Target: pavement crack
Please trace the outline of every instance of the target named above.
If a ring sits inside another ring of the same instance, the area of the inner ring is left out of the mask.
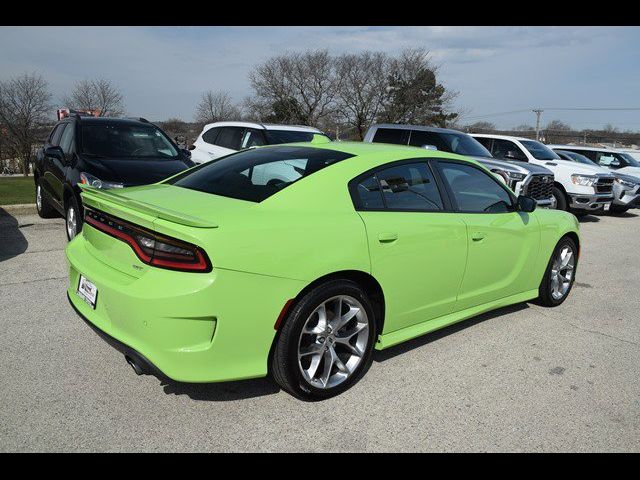
[[[622,342],[631,344],[636,346],[640,346],[640,344],[636,342],[629,340],[628,340],[611,335],[599,331],[583,328],[572,323],[568,322],[569,325],[579,330],[586,332],[595,334],[616,340]]]
[[[17,285],[23,285],[41,282],[43,282],[55,280],[65,279],[68,277],[66,276],[62,276],[58,277],[52,277],[48,278],[31,280],[19,282],[14,282],[4,283],[0,284],[0,287],[10,286]]]

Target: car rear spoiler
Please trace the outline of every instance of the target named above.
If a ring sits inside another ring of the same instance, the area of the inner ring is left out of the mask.
[[[179,212],[129,198],[125,196],[117,194],[114,190],[107,190],[99,189],[83,184],[78,184],[82,191],[82,198],[90,205],[99,208],[100,202],[105,201],[123,207],[178,224],[198,228],[217,228],[218,224],[214,222]]]

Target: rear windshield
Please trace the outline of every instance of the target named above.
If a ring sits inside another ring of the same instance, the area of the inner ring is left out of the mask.
[[[260,202],[302,178],[340,161],[353,156],[347,153],[324,149],[305,147],[280,146],[246,150],[235,153],[191,170],[169,180],[168,183],[185,188],[237,199]]]
[[[89,156],[111,158],[132,159],[157,158],[175,159],[178,155],[178,151],[160,129],[152,125],[144,125],[121,123],[99,123],[82,125],[82,153]]]
[[[265,130],[266,139],[268,144],[281,144],[288,143],[307,142],[311,142],[315,134],[322,135],[316,132],[293,131],[287,130]]]
[[[552,150],[545,145],[537,141],[529,140],[521,140],[520,142],[529,152],[535,159],[542,160],[557,160],[561,158]]]

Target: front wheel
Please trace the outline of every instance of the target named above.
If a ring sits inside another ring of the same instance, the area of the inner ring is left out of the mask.
[[[574,241],[568,237],[563,237],[557,245],[549,261],[545,274],[539,287],[539,295],[538,300],[543,306],[554,307],[559,305],[564,302],[570,292],[575,279],[575,271],[577,263],[577,247]]]
[[[65,216],[66,222],[65,221],[67,237],[69,241],[73,239],[82,229],[82,217],[81,210],[75,197],[71,195],[66,203],[66,212]]]
[[[299,300],[287,316],[276,343],[271,365],[274,379],[286,391],[303,400],[320,400],[340,394],[355,384],[363,375],[370,365],[377,331],[375,315],[371,303],[366,294],[356,283],[348,280],[333,280],[316,287]]]
[[[554,186],[552,189],[552,203],[550,207],[552,209],[564,210],[565,212],[567,209],[567,200],[564,192],[557,187]]]

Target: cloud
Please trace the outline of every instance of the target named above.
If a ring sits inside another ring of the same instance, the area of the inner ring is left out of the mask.
[[[48,81],[57,100],[80,79],[101,76],[111,79],[124,93],[129,113],[159,120],[173,115],[190,120],[200,94],[207,89],[227,89],[237,101],[252,92],[247,76],[252,66],[273,55],[312,48],[326,48],[335,53],[369,50],[379,50],[394,54],[407,47],[421,46],[429,49],[435,62],[441,66],[441,80],[449,87],[461,92],[456,104],[474,115],[569,102],[595,106],[607,103],[626,105],[630,98],[640,98],[636,80],[640,67],[637,61],[640,29],[607,27],[407,27],[37,27],[4,27],[0,29],[0,80],[25,71],[40,71]],[[528,117],[496,117],[496,122],[508,125],[530,121]],[[614,122],[614,118],[603,118],[603,123]],[[574,114],[574,121],[582,119]]]

